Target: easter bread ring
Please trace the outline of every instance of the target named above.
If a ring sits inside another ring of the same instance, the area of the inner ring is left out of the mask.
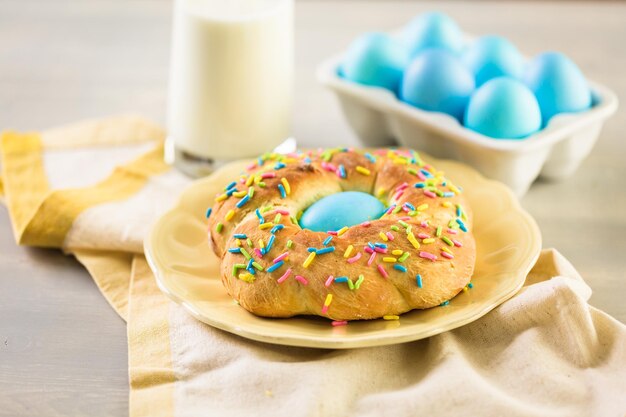
[[[423,161],[414,150],[384,149],[364,151],[345,149],[329,149],[285,155],[266,154],[250,165],[242,175],[226,186],[207,213],[210,245],[221,261],[221,279],[229,295],[252,314],[268,317],[289,317],[297,315],[319,315],[336,321],[393,317],[414,309],[423,309],[445,304],[469,284],[474,268],[476,254],[471,213],[460,188],[445,178],[443,174]],[[303,229],[297,219],[308,207],[323,198],[343,191],[358,191],[373,195],[385,204],[384,213],[378,218],[335,230],[320,232]]]

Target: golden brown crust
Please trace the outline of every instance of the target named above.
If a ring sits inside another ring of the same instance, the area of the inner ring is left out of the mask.
[[[423,163],[415,152],[402,150],[376,150],[366,154],[349,150],[328,150],[295,155],[267,155],[247,170],[225,194],[218,196],[208,221],[211,247],[222,260],[222,280],[229,294],[251,313],[269,317],[288,317],[296,315],[320,315],[336,320],[371,319],[439,305],[452,298],[469,283],[473,271],[476,251],[472,231],[471,212],[460,190],[432,167]],[[355,225],[335,235],[299,228],[296,218],[300,212],[324,196],[350,190],[372,193],[392,208],[382,218],[365,225]],[[322,249],[333,247],[334,251],[316,254],[307,267],[308,248]],[[266,270],[282,254],[283,264],[270,273]],[[263,253],[270,239],[274,240],[269,251]],[[348,257],[343,256],[350,245],[354,248]],[[248,272],[249,258],[255,262]],[[327,245],[323,243],[330,235],[332,239]]]

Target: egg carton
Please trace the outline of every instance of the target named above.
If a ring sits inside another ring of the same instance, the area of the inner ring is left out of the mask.
[[[342,59],[340,55],[328,59],[318,66],[317,79],[337,95],[346,119],[365,146],[374,147],[400,145],[423,151],[435,157],[455,159],[471,165],[488,177],[508,185],[518,197],[523,196],[538,176],[551,180],[558,180],[570,176],[590,152],[598,138],[604,122],[617,110],[618,102],[616,94],[601,84],[589,82],[592,92],[593,107],[583,112],[558,114],[551,119],[547,126],[540,131],[524,139],[512,140],[494,139],[463,127],[455,118],[443,113],[425,111],[402,102],[391,92],[383,88],[362,85],[339,77],[336,71]]]

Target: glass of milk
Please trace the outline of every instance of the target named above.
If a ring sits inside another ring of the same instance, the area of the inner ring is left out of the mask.
[[[206,175],[222,163],[241,158],[254,157],[279,145],[290,136],[293,72],[293,0],[175,0],[168,105],[168,138],[166,158],[182,171],[193,176]]]

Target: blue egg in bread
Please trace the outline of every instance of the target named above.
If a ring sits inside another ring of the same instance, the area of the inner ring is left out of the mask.
[[[538,131],[541,127],[541,114],[537,100],[531,90],[523,82],[507,77],[498,77],[487,82],[476,90],[469,102],[465,116],[464,125],[468,128],[487,136],[498,139],[522,139]]]
[[[509,76],[515,78],[521,78],[524,68],[524,59],[515,46],[505,38],[498,36],[485,36],[478,39],[463,52],[462,56],[462,60],[467,67],[472,71],[475,77],[477,86],[480,86],[491,79],[501,76]]]
[[[335,231],[340,229],[345,226],[349,227],[361,223],[365,221],[378,219],[383,213],[385,209],[383,203],[373,196],[364,192],[354,191],[347,191],[332,194],[321,199],[314,203],[305,210],[300,218],[299,223],[302,228],[320,232]]]
[[[591,91],[586,79],[575,63],[561,53],[555,52],[548,52],[536,56],[529,64],[524,75],[524,81],[534,93],[540,105],[544,127],[551,118],[558,113],[583,111],[589,108],[592,103]]]
[[[474,90],[475,86],[473,74],[462,64],[458,58],[448,51],[436,48],[427,50],[415,58],[405,70],[400,89],[400,99],[421,109],[446,113],[461,121],[470,96]]]
[[[438,48],[445,49],[453,53],[460,53],[464,45],[464,36],[455,21],[443,13],[437,12],[430,12],[418,16],[409,23],[404,29],[403,34],[403,38],[409,49],[411,56],[414,57],[425,50],[431,48]]]
[[[339,75],[347,79],[361,84],[382,87],[397,92],[404,68],[409,63],[409,55],[404,45],[386,34],[382,33],[369,33],[361,36],[352,43],[344,57],[339,69]]]

